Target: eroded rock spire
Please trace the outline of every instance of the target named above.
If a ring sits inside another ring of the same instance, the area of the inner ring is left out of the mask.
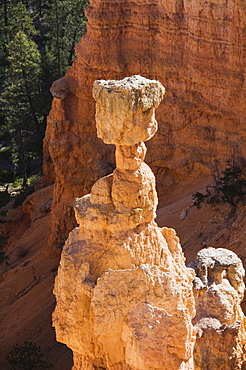
[[[223,248],[215,248],[209,247],[199,251],[194,262],[189,265],[196,271],[196,276],[194,280],[194,293],[196,304],[196,316],[193,322],[197,330],[197,336],[194,354],[195,370],[209,369],[224,370],[237,370],[246,368],[246,319],[243,313],[240,305],[244,297],[245,286],[244,281],[245,273],[242,262],[234,252]]]
[[[93,95],[96,101],[96,116],[97,134],[106,144],[115,144],[116,148],[115,154],[116,158],[116,169],[113,174],[112,185],[110,192],[112,203],[116,211],[124,214],[128,213],[134,220],[135,226],[141,223],[151,221],[156,217],[157,197],[155,186],[155,178],[150,168],[143,162],[146,154],[146,148],[144,142],[150,139],[157,132],[157,123],[155,119],[155,109],[160,103],[164,96],[165,88],[157,81],[149,80],[140,76],[134,76],[118,81],[105,81],[103,80],[95,81],[93,88]],[[96,198],[95,191],[96,184],[92,190],[91,199],[93,203],[100,203],[100,200]]]
[[[151,170],[144,162],[146,148],[143,142],[150,139],[158,129],[154,114],[164,94],[164,89],[159,82],[146,79],[140,76],[133,76],[119,81],[98,81],[94,82],[93,95],[96,101],[96,116],[98,136],[108,143],[116,145],[116,168],[111,175],[101,178],[92,188],[91,193],[75,201],[75,211],[79,227],[71,232],[64,248],[54,290],[57,302],[53,320],[58,341],[65,343],[74,351],[74,370],[108,369],[113,370],[189,370],[193,369],[193,352],[195,333],[191,321],[195,314],[192,290],[193,271],[186,267],[179,241],[173,229],[158,228],[154,220],[157,204],[154,175]]]

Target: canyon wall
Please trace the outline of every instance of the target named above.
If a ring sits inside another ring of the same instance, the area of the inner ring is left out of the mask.
[[[55,183],[52,210],[52,230],[46,242],[43,255],[49,256],[57,254],[68,234],[75,224],[72,205],[74,197],[79,197],[89,192],[93,183],[99,178],[110,173],[115,166],[112,146],[105,146],[96,136],[94,116],[94,103],[91,95],[92,85],[97,78],[116,79],[136,74],[159,80],[166,88],[165,104],[162,104],[157,114],[159,131],[148,145],[151,149],[147,155],[146,160],[156,175],[158,192],[161,196],[178,183],[191,181],[197,177],[209,173],[214,169],[216,160],[220,160],[222,168],[226,159],[234,158],[240,165],[245,166],[245,120],[246,116],[245,93],[245,74],[246,52],[245,42],[246,22],[246,3],[241,0],[208,0],[175,0],[169,1],[157,0],[127,1],[117,0],[111,1],[91,0],[86,12],[88,20],[87,31],[76,48],[77,58],[65,77],[55,82],[52,87],[54,99],[48,122],[45,140],[46,153],[44,167],[46,183],[51,181],[55,169]]]

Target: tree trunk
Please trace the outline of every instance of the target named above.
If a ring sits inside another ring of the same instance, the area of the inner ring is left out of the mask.
[[[28,102],[30,110],[31,115],[33,119],[34,123],[36,127],[37,132],[41,140],[42,138],[43,140],[43,136],[40,127],[40,125],[36,116],[36,114],[33,103],[30,91],[28,84],[27,77],[26,79],[26,74],[24,69],[22,69],[22,73],[25,89]]]

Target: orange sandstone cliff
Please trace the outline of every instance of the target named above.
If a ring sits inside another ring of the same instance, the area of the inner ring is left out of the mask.
[[[246,115],[245,100],[245,47],[246,3],[241,0],[226,1],[184,0],[163,1],[159,0],[125,1],[120,0],[108,1],[91,0],[86,13],[88,20],[86,34],[77,46],[77,58],[64,78],[55,82],[52,88],[54,99],[48,122],[45,140],[46,153],[44,167],[47,182],[53,177],[52,166],[55,171],[55,186],[53,195],[52,218],[52,230],[47,240],[44,252],[45,256],[57,254],[57,248],[63,244],[70,230],[76,225],[72,205],[73,199],[89,192],[94,182],[99,178],[110,173],[114,167],[113,147],[103,145],[102,141],[97,138],[94,117],[94,105],[91,93],[93,81],[100,78],[121,78],[135,74],[140,74],[148,78],[158,79],[166,88],[165,105],[161,106],[157,114],[159,125],[159,131],[148,145],[152,148],[147,155],[146,160],[156,175],[158,193],[161,195],[181,182],[188,182],[201,175],[209,174],[214,167],[215,160],[223,161],[232,157],[242,165],[245,165],[245,131],[244,124]]]

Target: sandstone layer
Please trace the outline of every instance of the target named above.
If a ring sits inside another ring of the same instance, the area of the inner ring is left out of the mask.
[[[50,255],[57,253],[57,245],[61,245],[75,224],[72,205],[73,199],[89,192],[94,182],[99,178],[112,172],[115,165],[111,146],[106,146],[97,138],[94,117],[94,106],[91,94],[93,81],[99,78],[114,79],[136,74],[140,74],[148,78],[158,79],[166,88],[166,104],[161,107],[158,112],[159,131],[149,144],[151,149],[145,158],[157,177],[157,189],[160,195],[178,183],[191,180],[214,169],[214,160],[224,161],[232,156],[242,164],[245,162],[245,120],[246,116],[245,99],[245,75],[246,51],[245,47],[246,5],[242,0],[225,1],[217,0],[169,0],[115,1],[91,0],[86,13],[88,20],[86,34],[77,46],[77,58],[65,77],[53,84],[52,91],[54,98],[46,132],[45,145],[49,152],[45,156],[44,170],[47,183],[53,179],[52,162],[55,170],[55,186],[52,210],[52,231],[46,243],[45,254]]]
[[[156,130],[154,111],[163,97],[164,90],[160,83],[136,76],[118,81],[99,81],[95,82],[93,92],[97,105],[97,130],[104,140],[116,144],[116,168],[112,174],[102,178],[95,183],[90,194],[76,200],[75,205],[76,218],[79,226],[70,233],[63,250],[54,291],[57,303],[53,318],[57,340],[72,348],[74,356],[74,370],[108,369],[113,370],[171,370],[193,370],[193,350],[195,338],[195,330],[192,324],[192,319],[195,314],[192,289],[193,271],[185,266],[185,261],[179,241],[173,229],[158,228],[154,220],[156,216],[157,198],[154,175],[148,166],[143,162],[146,152],[144,143],[138,140],[151,138]],[[133,131],[137,127],[136,135],[129,136],[128,128]]]

